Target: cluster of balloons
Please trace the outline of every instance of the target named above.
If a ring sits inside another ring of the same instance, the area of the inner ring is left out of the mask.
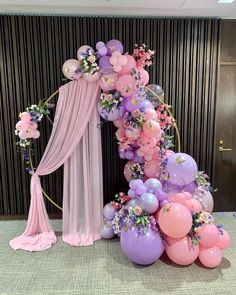
[[[102,99],[112,100],[112,103],[101,103],[101,99],[98,99],[98,110],[101,117],[112,122],[117,127],[116,136],[118,141],[120,158],[128,160],[124,168],[124,175],[129,183],[129,191],[125,202],[121,204],[112,202],[106,205],[103,211],[104,223],[101,227],[101,236],[105,238],[111,238],[115,236],[114,223],[118,214],[125,209],[133,208],[137,215],[142,212],[157,223],[156,230],[150,225],[142,234],[132,220],[125,218],[121,219],[121,227],[120,238],[122,250],[128,258],[134,262],[145,265],[155,262],[162,254],[164,250],[172,261],[180,265],[187,265],[192,263],[199,257],[201,263],[207,267],[212,268],[220,264],[222,256],[221,251],[230,246],[230,236],[225,230],[216,228],[210,213],[213,208],[213,200],[210,192],[196,184],[196,180],[198,169],[196,162],[190,155],[183,153],[175,153],[169,150],[161,151],[161,141],[166,130],[160,124],[157,109],[161,105],[152,92],[143,91],[149,80],[148,72],[143,68],[138,66],[133,56],[124,52],[123,44],[118,40],[111,40],[106,43],[100,41],[96,45],[99,70],[97,76],[100,85],[103,92]],[[164,92],[160,86],[152,84],[147,86],[157,94],[161,100],[164,99]],[[169,179],[160,178],[163,160],[165,163],[165,170]],[[144,170],[136,174],[132,173],[133,167]],[[72,71],[79,65],[74,63]],[[208,216],[205,221],[203,216]]]
[[[32,119],[30,113],[26,112],[24,112],[20,114],[21,120],[16,123],[16,130],[18,131],[18,135],[20,139],[25,140],[31,138],[37,139],[40,135],[40,133],[37,129],[38,126],[37,123],[31,120]]]

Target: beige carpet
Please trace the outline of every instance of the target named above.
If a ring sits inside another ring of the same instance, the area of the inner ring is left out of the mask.
[[[97,241],[94,246],[88,247],[74,248],[62,242],[61,235],[61,221],[57,220],[52,222],[59,239],[57,243],[50,249],[43,252],[31,253],[20,251],[14,252],[8,245],[8,241],[23,231],[26,221],[0,221],[0,294],[30,295],[35,294],[77,294],[81,295],[88,294],[94,295],[99,294],[177,294],[181,295],[202,294],[207,295],[214,294],[236,294],[236,253],[233,247],[225,252],[222,263],[217,269],[211,270],[200,267],[198,262],[188,267],[180,267],[172,264],[166,257],[148,267],[141,267],[133,264],[122,253],[118,240],[104,241],[106,240]],[[215,216],[218,223],[222,223],[231,234],[235,245],[236,239],[236,216],[232,213],[216,213]]]

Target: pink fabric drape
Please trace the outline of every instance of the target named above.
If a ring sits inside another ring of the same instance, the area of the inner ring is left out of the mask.
[[[93,82],[89,83],[81,79],[80,80],[71,82],[61,87],[59,91],[59,97],[52,132],[47,146],[38,168],[32,176],[31,181],[31,202],[26,230],[21,236],[17,237],[10,241],[10,245],[14,250],[21,249],[32,251],[40,251],[49,248],[52,244],[56,242],[56,237],[50,224],[46,210],[43,198],[39,175],[47,175],[53,172],[68,160],[76,149],[84,133],[87,134],[88,130],[87,126],[93,111],[94,111],[97,97],[99,93],[99,87],[98,82]],[[84,190],[83,199],[87,198],[87,190]],[[96,229],[95,231],[95,239],[98,238]],[[96,195],[101,199],[103,195]],[[80,179],[77,179],[79,187]],[[70,201],[68,195],[66,201]],[[83,165],[87,166],[85,160]],[[63,199],[63,206],[66,206]],[[74,185],[73,181],[70,185]]]

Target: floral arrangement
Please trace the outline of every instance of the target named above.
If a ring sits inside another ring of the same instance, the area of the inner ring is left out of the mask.
[[[142,68],[145,66],[151,66],[152,64],[152,60],[151,62],[152,57],[155,53],[155,51],[154,50],[150,50],[147,46],[148,45],[143,44],[140,46],[137,44],[135,44],[135,47],[133,52],[133,56],[135,59],[137,68]]]
[[[167,112],[164,105],[162,104],[160,104],[157,108],[156,110],[157,114],[157,118],[160,125],[162,129],[167,130],[171,128],[171,127],[175,125],[175,121]],[[169,108],[170,108],[170,106],[166,106]]]
[[[108,111],[110,111],[114,106],[118,107],[122,104],[123,100],[123,98],[119,92],[117,91],[110,91],[106,93],[105,92],[101,93],[100,98],[100,103],[102,108]]]
[[[209,176],[203,171],[198,171],[197,176],[196,174],[196,179],[195,181],[198,187],[198,188],[206,190],[212,192],[213,190],[213,189],[209,181]]]
[[[144,177],[144,164],[135,163],[133,164],[128,168],[131,174],[131,178],[134,179],[143,179]]]
[[[128,113],[127,119],[127,123],[135,127],[141,128],[142,126],[142,124],[144,120],[144,113],[142,109],[138,110],[131,111],[130,113]]]
[[[99,67],[98,62],[97,55],[91,48],[87,48],[86,50],[79,53],[78,54],[80,62],[80,67],[74,72],[78,73],[83,74],[89,73],[88,74],[92,75],[99,71],[100,68]]]

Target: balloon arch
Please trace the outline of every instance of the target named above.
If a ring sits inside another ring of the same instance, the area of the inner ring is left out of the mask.
[[[128,160],[124,168],[124,175],[129,184],[130,189],[126,192],[120,192],[115,196],[115,200],[106,205],[103,210],[104,222],[101,226],[100,233],[103,238],[110,239],[116,235],[120,236],[121,247],[125,255],[134,262],[144,265],[150,264],[158,260],[164,250],[173,262],[180,265],[188,265],[194,262],[198,257],[203,265],[210,268],[217,267],[221,263],[222,251],[230,246],[230,236],[221,225],[215,225],[212,214],[213,206],[212,189],[205,173],[198,170],[195,160],[191,156],[180,152],[180,141],[178,128],[169,106],[164,101],[164,92],[160,86],[153,84],[149,84],[149,73],[144,69],[152,65],[152,58],[155,53],[144,44],[140,46],[136,44],[132,54],[124,53],[123,44],[118,40],[111,40],[105,44],[101,41],[96,44],[96,51],[89,46],[85,45],[79,48],[76,59],[67,60],[63,65],[62,69],[65,76],[72,81],[82,79],[90,83],[99,83],[102,91],[97,100],[97,108],[100,115],[105,121],[112,121],[117,128],[116,135],[118,143],[118,150],[120,158]],[[51,101],[57,91],[46,100],[42,100],[39,104],[28,107],[25,112],[20,114],[20,120],[16,125],[16,134],[19,138],[17,144],[20,148],[27,165],[26,171],[34,171],[31,155],[33,143],[40,135],[37,126],[44,116],[48,116],[52,106]],[[171,150],[173,137],[167,134],[171,127],[175,128],[178,141],[178,149],[176,153]],[[44,195],[59,208],[43,190]]]

